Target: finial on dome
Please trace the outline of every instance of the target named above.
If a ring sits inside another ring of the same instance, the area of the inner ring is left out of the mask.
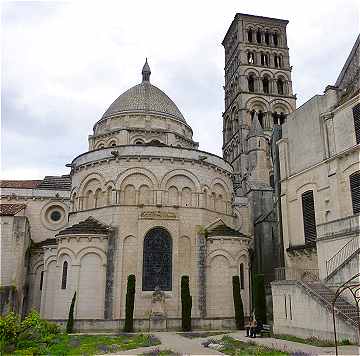
[[[145,82],[150,82],[150,79],[151,71],[146,57],[146,60],[142,70],[142,81]]]

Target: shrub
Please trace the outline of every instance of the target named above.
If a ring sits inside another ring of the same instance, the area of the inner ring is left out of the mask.
[[[244,329],[244,315],[242,299],[241,297],[240,284],[239,275],[238,277],[237,275],[232,277],[233,291],[233,296],[235,315],[236,327],[239,331]]]
[[[266,303],[265,294],[264,275],[260,274],[258,274],[254,276],[253,285],[253,292],[255,311],[255,316],[256,320],[265,323],[267,318],[266,315]]]
[[[126,304],[126,312],[124,328],[124,332],[132,332],[133,330],[133,318],[134,304],[135,290],[135,286],[136,282],[135,275],[130,275],[129,274],[127,283]]]
[[[189,285],[189,277],[187,276],[182,276],[181,281],[181,295],[182,317],[182,330],[185,331],[190,331],[191,329],[191,316],[192,302],[192,298],[190,294]]]
[[[5,347],[6,346],[10,344],[16,344],[18,336],[20,332],[20,319],[18,315],[13,312],[11,312],[6,315],[5,316],[0,318],[0,350],[2,351]]]
[[[74,318],[74,309],[76,298],[76,292],[75,292],[73,297],[72,300],[69,311],[69,314],[66,326],[66,331],[67,333],[71,333],[73,332]]]

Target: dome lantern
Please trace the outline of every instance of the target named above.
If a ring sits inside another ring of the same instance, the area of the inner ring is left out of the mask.
[[[142,70],[142,82],[150,82],[150,79],[151,71],[146,57],[146,60]]]

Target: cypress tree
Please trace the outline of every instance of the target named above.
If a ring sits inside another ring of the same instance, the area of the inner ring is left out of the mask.
[[[129,275],[128,278],[127,283],[126,304],[126,312],[124,328],[124,332],[133,332],[133,314],[134,308],[135,286],[135,275]]]
[[[181,279],[181,294],[182,316],[182,330],[185,331],[190,331],[191,329],[191,316],[192,302],[192,298],[190,294],[189,285],[189,277],[187,276],[182,276]]]
[[[254,277],[253,284],[254,292],[253,297],[254,295],[255,316],[256,320],[261,322],[265,325],[267,319],[266,314],[266,301],[265,294],[264,275],[262,274],[256,274]]]
[[[74,309],[76,298],[76,292],[75,292],[71,302],[68,318],[66,326],[66,331],[67,333],[71,333],[73,332],[74,318]]]
[[[238,277],[237,275],[232,277],[233,291],[233,295],[234,305],[235,315],[236,327],[239,331],[244,329],[244,315],[243,306],[240,289],[240,284],[239,275]]]

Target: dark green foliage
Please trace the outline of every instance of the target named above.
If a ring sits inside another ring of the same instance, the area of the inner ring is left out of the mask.
[[[39,314],[35,311],[31,311],[25,319],[21,323],[19,316],[12,312],[0,318],[0,353],[7,353],[12,354],[15,349],[20,348],[33,348],[39,355],[46,344],[52,341],[59,333],[59,328],[57,325],[41,319]]]
[[[254,276],[253,285],[253,293],[255,312],[255,316],[256,320],[261,322],[265,325],[267,319],[266,314],[266,303],[265,294],[264,275],[262,274],[257,274]]]
[[[233,291],[233,295],[234,305],[235,315],[236,327],[239,331],[244,329],[244,315],[243,306],[240,289],[240,280],[238,275],[232,277]]]
[[[75,292],[73,297],[72,300],[69,311],[69,314],[66,326],[66,331],[67,333],[71,333],[73,332],[74,318],[74,309],[76,298],[76,292]]]
[[[185,331],[190,331],[191,329],[191,318],[192,300],[192,296],[190,295],[189,282],[189,277],[187,276],[182,276],[181,281],[181,294],[182,316],[182,330]]]
[[[135,287],[136,280],[135,279],[135,275],[130,275],[129,274],[127,283],[126,304],[126,314],[125,319],[124,332],[133,332],[133,313],[134,309]]]

